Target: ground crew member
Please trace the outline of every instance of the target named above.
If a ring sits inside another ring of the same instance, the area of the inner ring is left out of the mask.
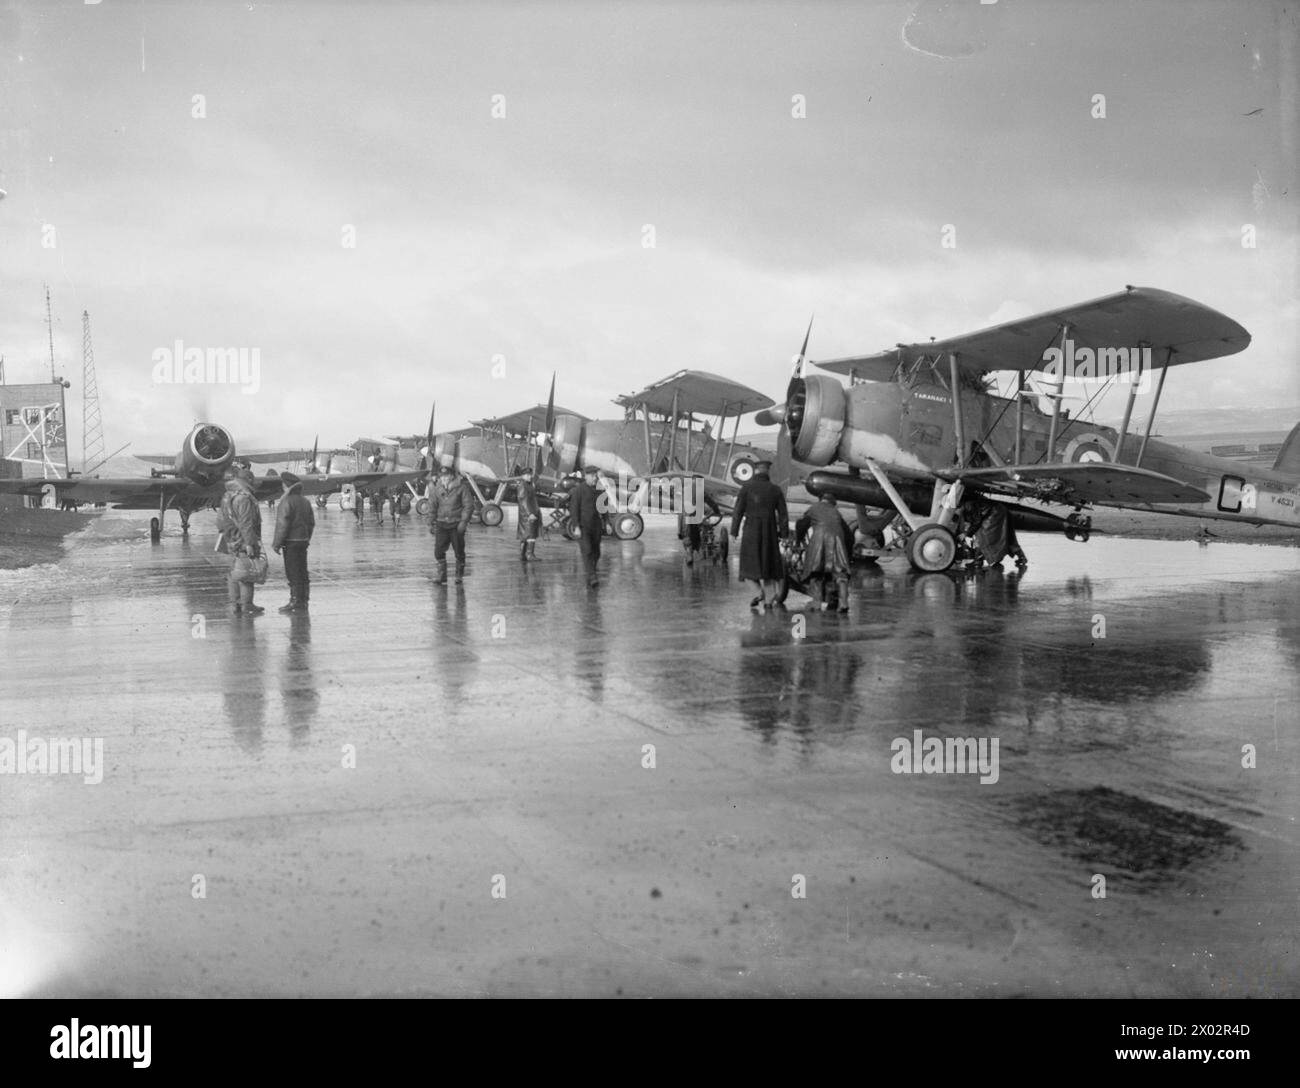
[[[850,570],[849,552],[846,547],[846,538],[851,540],[847,526],[839,512],[833,497],[824,493],[816,503],[812,504],[796,524],[796,539],[802,539],[806,531],[808,538],[801,575],[812,591],[810,595],[823,611],[827,609],[827,583],[833,577],[836,584],[839,612],[849,611],[848,597]]]
[[[583,471],[585,477],[570,490],[568,506],[572,526],[577,538],[584,565],[588,587],[593,588],[598,587],[597,564],[601,554],[601,541],[605,520],[599,508],[598,473],[596,466],[588,465]]]
[[[265,610],[253,603],[254,589],[252,582],[239,579],[235,576],[246,563],[241,564],[240,559],[253,559],[261,556],[261,516],[253,485],[254,480],[250,469],[230,467],[225,474],[226,493],[221,503],[219,525],[230,552],[235,558],[228,580],[228,598],[233,613],[257,616]]]
[[[734,507],[731,531],[733,537],[740,535],[743,523],[739,563],[739,578],[759,582],[760,595],[751,601],[751,607],[769,608],[776,606],[779,582],[784,576],[784,561],[779,544],[789,533],[788,513],[783,490],[770,480],[771,461],[763,460],[755,463],[753,476],[739,490]]]
[[[531,469],[525,469],[517,486],[517,539],[520,543],[520,561],[536,560],[535,548],[541,527],[541,514],[535,486],[535,472]]]
[[[309,582],[307,552],[314,530],[315,518],[310,501],[303,495],[300,478],[289,471],[280,475],[284,494],[278,508],[272,550],[283,555],[285,571],[290,590],[290,601],[278,610],[282,613],[307,611],[309,599]]]
[[[450,465],[442,465],[439,470],[438,482],[430,489],[430,531],[435,537],[435,557],[438,569],[436,584],[445,585],[447,581],[447,569],[446,554],[448,546],[452,545],[456,558],[456,584],[462,584],[465,568],[465,535],[474,505],[473,495],[467,483],[458,477]]]

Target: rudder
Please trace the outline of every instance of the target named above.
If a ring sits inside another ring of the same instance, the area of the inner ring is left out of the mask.
[[[1300,423],[1296,423],[1283,443],[1273,467],[1274,471],[1300,476]]]

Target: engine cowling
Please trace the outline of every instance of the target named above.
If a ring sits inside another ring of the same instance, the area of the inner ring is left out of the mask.
[[[234,460],[235,448],[231,435],[219,425],[208,423],[199,423],[188,435],[182,448],[178,468],[184,476],[211,481],[220,479],[225,469]]]
[[[838,450],[846,416],[846,398],[843,386],[836,380],[826,376],[815,375],[791,380],[785,407],[785,425],[791,440],[793,456],[803,463],[822,466],[834,459]]]
[[[551,434],[551,447],[550,464],[560,476],[567,474],[577,469],[583,445],[584,431],[584,423],[579,417],[568,415],[559,415],[554,418]]]

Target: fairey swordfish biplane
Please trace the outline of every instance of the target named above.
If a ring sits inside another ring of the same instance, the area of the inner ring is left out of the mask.
[[[947,570],[961,555],[960,533],[981,503],[1002,502],[1011,524],[1019,531],[1063,531],[1070,539],[1087,540],[1092,523],[1084,511],[1093,506],[1127,508],[1194,517],[1300,527],[1300,424],[1291,431],[1270,471],[1179,447],[1150,437],[1168,368],[1239,353],[1251,343],[1249,333],[1233,320],[1190,299],[1152,288],[1130,287],[1120,293],[948,339],[903,345],[881,353],[816,362],[818,369],[849,377],[847,389],[836,376],[805,374],[801,355],[782,406],[759,415],[759,423],[781,423],[783,449],[812,470],[804,483],[809,492],[885,511],[913,568],[931,572]],[[1128,393],[1119,429],[1074,418],[1062,406],[1065,379],[1103,380],[1098,393],[1128,381]],[[1150,368],[1160,369],[1149,414],[1139,433],[1131,425],[1136,394],[1150,379]],[[1050,412],[1036,408],[1025,379],[1038,370],[1049,376]],[[990,385],[989,374],[1008,371],[1016,373],[1015,395],[999,396]],[[1047,510],[1049,506],[1073,508],[1062,515]],[[842,471],[825,470],[833,461],[845,465]]]
[[[167,467],[153,467],[148,477],[97,478],[80,476],[67,479],[0,480],[0,492],[82,503],[106,504],[120,509],[157,510],[157,528],[160,532],[167,510],[175,510],[180,517],[182,531],[188,532],[191,515],[198,510],[219,507],[224,493],[223,477],[228,466],[246,463],[237,458],[234,440],[229,431],[214,423],[200,422],[186,435],[180,451]],[[331,492],[344,484],[367,487],[421,477],[424,473],[379,471],[344,474],[321,473],[315,449],[308,467],[314,470],[300,477],[304,494],[313,495]],[[253,489],[258,501],[277,499],[283,490],[278,475],[274,473],[254,478]],[[288,453],[259,455],[261,459],[288,459]]]
[[[467,480],[479,503],[484,525],[499,525],[502,519],[501,503],[513,499],[513,485],[525,467],[536,471],[538,500],[553,511],[550,527],[571,535],[565,508],[571,476],[590,465],[599,470],[607,498],[606,533],[624,540],[638,539],[644,528],[643,510],[697,516],[708,544],[724,559],[728,548],[725,530],[716,527],[723,511],[730,509],[740,486],[752,477],[756,462],[773,456],[769,450],[737,441],[740,417],[774,405],[770,397],[739,383],[701,371],[683,370],[614,401],[625,411],[620,419],[592,419],[554,404],[555,378],[546,404],[476,422],[471,427],[433,436],[433,462],[451,466]]]

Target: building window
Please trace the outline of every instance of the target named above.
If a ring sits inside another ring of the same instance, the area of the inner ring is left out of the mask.
[[[21,422],[21,411],[18,409],[5,409],[5,424],[10,426],[17,425]]]

